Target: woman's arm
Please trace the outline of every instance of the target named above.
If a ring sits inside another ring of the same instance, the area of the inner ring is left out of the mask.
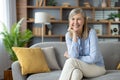
[[[79,56],[79,51],[78,48],[79,50],[78,45],[79,47],[78,43],[78,42],[73,41],[73,40],[70,35],[70,32],[67,32],[65,36],[67,46],[69,57],[78,58]]]
[[[98,38],[97,38],[95,30],[91,29],[93,30],[90,30],[89,38],[90,40],[90,44],[89,49],[90,49],[88,54],[90,55],[86,56],[80,56],[80,59],[85,62],[89,63],[93,63],[93,64],[97,62],[100,58],[101,56],[98,54],[100,53],[98,47]]]

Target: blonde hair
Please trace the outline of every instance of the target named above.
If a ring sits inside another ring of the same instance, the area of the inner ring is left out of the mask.
[[[76,8],[72,10],[71,11],[69,14],[69,19],[68,17],[69,21],[73,16],[77,14],[81,14],[84,18],[84,23],[81,37],[84,39],[86,39],[88,36],[89,32],[89,28],[87,26],[87,20],[86,15],[81,8]],[[72,33],[70,32],[71,33],[71,37],[72,37]]]

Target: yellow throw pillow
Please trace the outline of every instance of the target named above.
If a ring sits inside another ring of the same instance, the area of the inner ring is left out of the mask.
[[[117,70],[120,70],[120,62],[117,67]]]
[[[12,47],[12,48],[16,55],[21,66],[22,74],[23,75],[30,74],[31,73],[46,72],[50,71],[50,70],[47,64],[46,60],[42,51],[41,48],[30,48],[16,47]]]

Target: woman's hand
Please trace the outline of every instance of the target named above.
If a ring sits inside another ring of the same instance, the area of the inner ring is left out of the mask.
[[[77,42],[77,32],[75,32],[71,26],[69,26],[68,31],[72,33],[73,35],[73,41],[76,42]]]
[[[69,58],[70,58],[68,54],[68,51],[65,51],[64,56],[64,57]]]
[[[75,32],[72,27],[69,26],[68,31],[72,33],[76,33]]]

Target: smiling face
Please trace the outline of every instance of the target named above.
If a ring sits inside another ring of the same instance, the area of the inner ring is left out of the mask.
[[[71,38],[72,37],[74,33],[78,35],[77,36],[82,38],[85,39],[88,37],[90,28],[86,26],[88,25],[87,24],[86,13],[80,8],[76,8],[72,10],[71,11],[69,14],[68,21],[69,19],[69,26],[68,30],[71,34]]]
[[[72,16],[69,20],[69,25],[75,32],[79,33],[80,32],[81,34],[84,23],[84,18],[82,14],[78,13],[78,14]]]

